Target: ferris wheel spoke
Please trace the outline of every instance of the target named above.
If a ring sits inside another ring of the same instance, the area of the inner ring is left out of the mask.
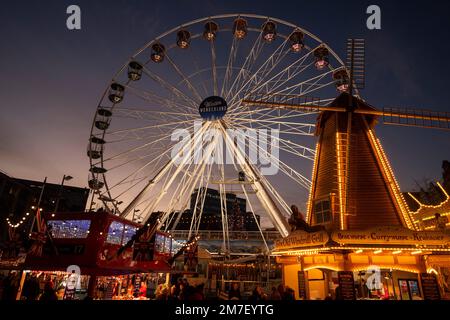
[[[185,155],[187,150],[195,150],[200,142],[201,139],[198,139],[209,126],[209,124],[207,124],[200,129],[194,136],[194,141],[193,146],[186,145],[182,148],[178,154],[178,156],[181,156],[180,162],[177,166],[175,171],[163,186],[157,197],[154,200],[145,210],[147,215],[154,211],[162,199],[165,194],[166,194],[168,189],[172,184],[175,180],[181,171],[183,167],[190,161],[190,155],[188,156]],[[173,162],[173,158],[171,161]]]
[[[198,182],[198,189],[199,191],[203,181],[199,178],[203,175],[204,169],[202,169],[201,174],[195,175],[191,175],[191,179],[195,178],[191,184],[185,188],[187,196],[186,196],[182,206],[181,205],[180,213],[177,218],[172,227],[171,230],[175,230],[178,224],[181,217],[181,216],[187,208],[190,202],[190,196],[193,192],[195,187]],[[197,197],[195,198],[198,198],[199,193],[197,193]],[[169,226],[168,224],[167,227]]]
[[[274,75],[264,82],[260,81],[256,86],[249,90],[249,92],[246,96],[252,95],[264,87],[266,87],[265,93],[269,95],[272,91],[290,81],[310,67],[315,62],[311,62],[305,65],[307,59],[311,57],[313,50],[311,50],[305,54],[283,69]],[[272,87],[268,86],[272,83]],[[264,75],[262,79],[264,80]]]
[[[309,160],[314,160],[315,154],[315,150],[298,144],[292,142],[292,141],[278,137],[277,140],[287,146],[279,146],[278,148],[286,152],[291,153],[299,157],[305,158]],[[237,125],[235,126],[244,129],[248,129],[248,128],[242,125]],[[250,142],[254,145],[256,145],[257,144],[253,141]],[[248,136],[250,140],[253,137],[249,136]],[[297,151],[296,148],[301,150]],[[282,133],[285,134],[284,130]],[[258,152],[262,150],[257,150]],[[303,134],[301,135],[305,135],[307,134]],[[265,150],[262,151],[265,152]]]
[[[256,212],[253,207],[245,187],[245,185],[241,184],[241,188],[245,196],[246,200],[249,205],[250,212],[252,213],[254,219],[259,231],[261,235],[261,237],[265,245],[267,252],[271,251],[270,250],[268,246],[263,232],[259,222],[256,216]],[[235,162],[233,162],[233,166],[236,172],[240,171],[239,170]],[[228,221],[226,221],[227,225],[227,228],[228,228]],[[228,229],[227,229],[227,233],[228,233]]]
[[[224,94],[227,90],[229,86],[229,82],[231,78],[233,71],[233,66],[236,59],[237,52],[239,44],[239,40],[235,37],[233,37],[232,43],[230,49],[228,57],[227,65],[224,76],[223,80],[222,85],[220,96],[224,96]]]
[[[212,69],[213,85],[214,96],[217,96],[218,94],[218,81],[217,77],[216,60],[216,53],[215,44],[213,40],[211,42],[210,40],[211,54],[211,65]]]
[[[251,201],[250,200],[247,192],[244,186],[242,185],[241,187],[247,202],[249,205],[250,212],[252,212],[253,217],[257,226],[259,232],[266,248],[267,252],[270,252],[270,249],[268,245],[261,227],[259,222],[256,216],[256,214]]]
[[[315,126],[310,124],[300,124],[296,127],[292,126],[292,123],[284,122],[269,121],[261,120],[248,120],[245,122],[252,124],[256,123],[256,126],[251,127],[252,130],[262,129],[271,130],[275,130],[274,125],[276,125],[280,128],[277,129],[283,134],[286,134],[302,136],[314,136]],[[269,124],[266,123],[269,122]]]
[[[172,84],[162,78],[156,74],[145,67],[143,67],[143,70],[145,74],[162,87],[175,96],[186,103],[194,107],[197,105],[196,101],[182,92]]]
[[[191,184],[194,178],[194,174],[192,175],[188,175],[184,174],[181,178],[174,191],[171,198],[168,203],[168,205],[164,211],[170,215],[166,216],[170,218],[170,217],[175,211],[175,207],[179,202],[185,195],[185,193]],[[192,164],[191,162],[186,170],[189,170]],[[168,227],[169,221],[166,221],[166,230]]]
[[[154,211],[166,193],[168,189],[172,184],[180,172],[182,167],[188,163],[189,157],[183,157],[180,164],[179,163],[178,167],[168,180],[166,184],[161,188],[161,190],[158,195],[150,207],[146,208],[147,214],[149,214]],[[212,149],[214,146],[214,142],[207,146],[208,147],[203,156],[203,161],[201,162],[205,163],[207,158],[211,155]],[[163,224],[164,220],[159,223],[159,227]],[[213,140],[215,141],[218,139],[216,138]]]
[[[276,120],[278,119],[283,120],[287,120],[289,119],[295,122],[295,118],[300,118],[300,119],[304,118],[308,116],[317,116],[319,112],[306,112],[295,110],[289,110],[285,113],[281,113],[281,111],[286,111],[286,109],[277,109],[275,110],[271,108],[269,109],[260,108],[251,110],[240,112],[228,118],[234,121],[238,119],[244,119],[243,121],[250,119],[251,120],[265,119],[270,120]],[[253,118],[253,116],[258,116],[258,118]],[[277,114],[273,115],[274,112],[277,112]]]
[[[283,216],[283,215],[279,209],[275,204],[271,198],[265,186],[260,182],[259,178],[261,177],[255,169],[237,147],[234,143],[232,138],[228,134],[224,123],[220,121],[220,128],[228,146],[230,147],[233,154],[237,157],[239,165],[246,175],[250,177],[253,182],[254,180],[253,187],[259,200],[269,215],[274,225],[283,236],[287,235],[289,233],[286,221]]]
[[[240,87],[234,94],[230,100],[230,105],[234,103],[241,93],[246,90],[254,79],[257,83],[261,82],[264,78],[265,74],[273,70],[283,58],[289,51],[291,49],[285,50],[285,48],[287,43],[287,39],[285,39],[263,64],[259,67],[257,71],[253,73],[251,77],[242,85]],[[259,75],[259,80],[257,79]]]
[[[139,193],[129,204],[121,214],[121,215],[126,217],[137,204],[144,198],[146,194],[152,190],[156,183],[158,183],[170,170],[174,164],[174,160],[172,157],[157,173]],[[206,122],[199,131],[195,133],[193,138],[194,144],[192,147],[195,149],[197,147],[199,139],[198,138],[209,128],[210,124]],[[184,155],[184,154],[191,145],[184,145],[175,156],[179,157]],[[187,157],[181,157],[181,163],[177,170],[181,170],[182,165],[187,161]]]
[[[296,123],[279,121],[275,120],[249,119],[246,118],[242,119],[236,118],[229,122],[232,125],[238,126],[243,129],[244,128],[253,130],[260,129],[275,130],[274,125],[278,126],[278,130],[279,130],[281,134],[292,134],[306,136],[313,136],[315,129],[315,125],[307,123]],[[244,124],[250,124],[251,128],[246,127]],[[252,126],[255,122],[257,126]],[[283,125],[284,129],[280,129]]]
[[[144,155],[131,157],[129,154],[121,157],[120,158],[121,160],[124,156],[125,157],[124,161],[119,164],[114,165],[108,168],[108,171],[116,170],[117,169],[130,164],[136,162],[143,160],[156,155],[160,155],[166,153],[171,150],[164,146],[160,146],[158,147],[153,147],[150,153]],[[103,161],[103,167],[107,161]],[[117,156],[115,160],[119,159]]]
[[[291,65],[284,69],[279,73],[275,76],[266,82],[270,82],[275,84],[265,91],[270,93],[289,82],[300,74],[304,72],[314,64],[314,62],[312,62],[305,64],[311,56],[312,51],[305,55],[300,59],[299,59]],[[263,84],[254,90],[256,91],[263,87],[266,84]]]
[[[142,120],[159,120],[162,118],[171,119],[176,118],[174,119],[179,119],[185,117],[195,119],[198,117],[192,113],[187,113],[173,112],[163,111],[151,110],[132,108],[116,108],[114,113],[114,117],[123,118],[137,119]],[[148,108],[156,108],[151,106]]]
[[[203,214],[207,191],[209,184],[209,180],[211,176],[212,169],[212,165],[206,165],[202,173],[201,177],[206,179],[206,181],[202,181],[200,178],[200,182],[202,182],[206,184],[206,185],[203,189],[199,186],[198,190],[195,204],[194,209],[193,216],[196,219],[192,219],[189,231],[188,239],[189,238],[191,237],[193,232],[198,233],[200,226]],[[197,215],[198,201],[201,194],[203,196],[202,197],[200,207],[198,214]],[[208,173],[205,178],[203,175],[206,170],[207,167],[209,167]],[[203,195],[200,191],[200,190],[203,190]]]
[[[300,91],[299,95],[304,96],[318,89],[334,84],[334,81],[328,82],[322,85],[318,84],[318,83],[334,71],[331,70],[311,78],[300,82],[296,84],[283,89],[272,93],[275,96],[279,95],[283,95],[283,94],[287,96],[291,95],[295,90],[300,89]],[[317,88],[314,90],[310,90],[314,85]],[[304,86],[308,86],[306,90],[302,90]]]
[[[257,119],[239,118],[235,117],[237,118],[233,118],[233,121],[240,121],[250,123],[257,123],[270,129],[273,128],[269,125],[272,124],[277,124],[285,125],[291,128],[292,128],[293,125],[298,126],[301,128],[315,128],[315,124],[305,123],[295,123],[284,121],[277,121],[276,118],[268,119]],[[307,135],[311,135],[311,130],[308,130]],[[266,124],[268,125],[263,125]]]
[[[178,121],[167,123],[160,124],[156,125],[147,125],[142,127],[123,129],[109,132],[108,134],[110,135],[114,135],[139,131],[150,129],[154,129],[161,128],[170,127],[183,124],[192,123],[192,120],[186,120],[182,121]]]
[[[271,161],[271,165],[275,166],[279,169],[294,181],[298,183],[300,185],[308,190],[309,190],[311,183],[311,181],[285,163],[279,159],[276,161]],[[249,148],[251,148],[255,151],[259,153],[260,157],[262,153],[264,155],[268,151],[263,149],[253,141],[249,140]],[[266,160],[270,161],[271,160],[266,157]]]
[[[158,132],[147,134],[142,136],[135,132],[130,133],[128,132],[113,135],[105,134],[105,136],[109,145],[117,144],[125,142],[136,141],[146,141],[150,139],[155,139],[166,138],[166,139],[170,137],[172,131],[180,128],[184,128],[186,127],[182,124],[173,127],[169,127],[170,131],[164,132],[159,128]],[[116,140],[109,139],[111,138],[116,138]]]
[[[160,128],[154,132],[150,132],[146,134],[141,136],[132,131],[112,132],[113,133],[106,132],[105,135],[108,144],[111,145],[114,143],[126,142],[136,140],[141,140],[158,139],[156,140],[167,138],[171,136],[172,130],[181,127],[185,127],[184,123],[180,123],[174,127],[170,126],[170,130],[164,131]]]
[[[189,110],[193,113],[197,110],[191,107],[190,104],[183,104],[183,100],[180,101],[177,97],[172,97],[176,99],[170,99],[162,97],[155,93],[147,89],[145,90],[130,86],[129,84],[124,86],[135,96],[145,101],[153,104],[156,103],[160,104],[162,108],[163,107],[169,108],[176,112],[180,112],[184,113]]]
[[[195,97],[195,99],[197,99],[194,103],[194,107],[196,107],[202,100],[201,96],[200,95],[195,87],[191,82],[188,77],[184,74],[175,62],[168,56],[166,56],[167,59],[169,63],[177,73],[182,79],[182,84],[183,82]]]
[[[260,31],[254,42],[250,51],[240,69],[236,77],[231,86],[226,93],[225,98],[227,101],[233,93],[235,86],[239,89],[241,81],[245,81],[244,75],[250,70],[252,66],[258,58],[264,46],[265,42],[261,41],[262,31]]]
[[[135,177],[144,170],[156,162],[155,168],[156,167],[157,167],[159,162],[172,150],[167,150],[156,157],[135,170],[135,171],[130,172],[132,173],[126,176],[126,177],[121,179],[116,183],[110,186],[109,189],[111,190],[118,186],[128,182],[131,177]],[[146,178],[148,177],[143,177]]]

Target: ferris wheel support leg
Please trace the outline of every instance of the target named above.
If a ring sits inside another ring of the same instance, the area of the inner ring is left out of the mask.
[[[138,203],[146,193],[150,191],[155,184],[167,173],[174,163],[174,159],[170,159],[153,178],[148,183],[130,203],[124,210],[120,215],[122,217],[126,217]],[[194,136],[194,149],[201,139],[203,133],[210,125],[204,125]],[[190,146],[186,145],[178,152],[177,157],[185,153]],[[184,162],[179,165],[178,167],[176,176],[185,163]],[[182,161],[186,161],[188,160],[185,156]],[[200,135],[200,140],[198,138]]]
[[[120,217],[126,217],[133,209],[147,192],[151,190],[154,185],[160,178],[166,174],[171,167],[173,163],[173,162],[172,158],[171,160],[167,162],[164,166],[147,184],[139,193],[130,203],[124,210],[120,215]]]
[[[287,222],[285,218],[272,199],[269,194],[266,187],[262,184],[260,180],[259,175],[249,162],[247,158],[240,152],[226,131],[225,123],[221,122],[220,125],[221,130],[222,130],[227,143],[231,147],[232,151],[237,157],[238,163],[241,168],[254,182],[253,187],[256,195],[266,211],[268,212],[273,224],[284,238],[289,235],[289,227]]]
[[[159,194],[155,201],[151,207],[151,209],[147,212],[147,216],[153,212],[153,211],[162,199],[167,192],[167,191],[183,168],[190,160],[190,156],[184,156],[182,160],[177,169],[172,175]],[[194,138],[194,140],[191,151],[196,150],[197,147],[203,143],[202,139],[198,139]],[[203,156],[203,162],[206,161],[207,156],[211,154],[214,144],[211,144]],[[158,226],[159,229],[163,224],[167,218],[168,214],[167,212],[165,216],[161,221]],[[202,128],[201,132],[209,127],[209,125],[207,125]]]

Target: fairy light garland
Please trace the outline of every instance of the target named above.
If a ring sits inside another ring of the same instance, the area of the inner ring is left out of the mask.
[[[316,248],[312,249],[293,250],[281,251],[276,251],[272,252],[272,255],[286,255],[290,256],[299,255],[314,255],[323,252],[339,250],[353,250],[355,254],[377,252],[382,253],[378,251],[388,251],[385,253],[392,254],[398,254],[403,251],[408,252],[413,255],[422,254],[426,254],[429,252],[450,252],[450,248],[439,248],[417,247],[406,248],[396,247],[357,247],[349,246],[351,247],[342,246],[340,247]]]
[[[400,191],[399,185],[395,177],[392,169],[387,158],[379,139],[375,138],[373,131],[369,129],[368,131],[370,139],[375,147],[375,150],[377,154],[385,173],[389,179],[388,184],[399,206],[404,220],[409,228],[414,230],[417,229],[415,225],[410,216],[410,213],[407,207],[406,201],[403,195]]]
[[[310,186],[309,195],[307,206],[306,220],[305,221],[310,224],[311,224],[312,221],[310,221],[312,214],[313,193],[313,189],[315,184],[316,176],[317,172],[318,162],[320,150],[320,143],[319,141],[316,145],[315,152],[315,157],[313,167],[312,178],[312,182]]]
[[[20,227],[27,219],[30,215],[30,214],[28,211],[17,223],[13,223],[10,219],[11,218],[6,218],[6,221],[9,227],[15,229]]]

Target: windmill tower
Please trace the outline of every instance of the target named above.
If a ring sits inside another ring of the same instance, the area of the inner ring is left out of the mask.
[[[332,230],[364,229],[382,226],[403,226],[411,229],[415,228],[408,211],[407,207],[380,143],[376,137],[373,129],[377,121],[377,116],[370,113],[377,110],[356,97],[352,97],[351,103],[354,107],[354,111],[326,111],[321,114],[318,120],[316,134],[318,138],[310,198],[308,203],[307,222],[311,225],[321,224]],[[331,109],[341,110],[346,107],[350,97],[348,93],[343,93],[330,105]]]

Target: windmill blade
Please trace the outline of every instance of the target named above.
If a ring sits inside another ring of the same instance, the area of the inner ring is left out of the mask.
[[[450,112],[434,111],[428,110],[424,110],[408,108],[395,108],[387,107],[382,109],[382,120],[383,124],[405,126],[427,128],[446,130],[450,130]]]
[[[444,130],[450,130],[450,112],[435,111],[420,109],[387,107],[380,110],[375,110],[357,109],[353,111],[354,113],[372,115],[380,117],[382,124],[415,127],[428,128]],[[303,112],[322,112],[326,111],[341,112],[347,112],[346,108],[327,105],[320,105],[320,101],[301,96],[294,99],[290,98],[288,99],[284,96],[270,96],[269,99],[267,95],[262,98],[251,98],[242,100],[242,104],[246,106],[265,108],[284,109],[295,110]]]
[[[347,68],[350,72],[350,80],[351,86],[360,90],[365,88],[365,39],[353,39],[347,39],[347,59],[346,64]]]

